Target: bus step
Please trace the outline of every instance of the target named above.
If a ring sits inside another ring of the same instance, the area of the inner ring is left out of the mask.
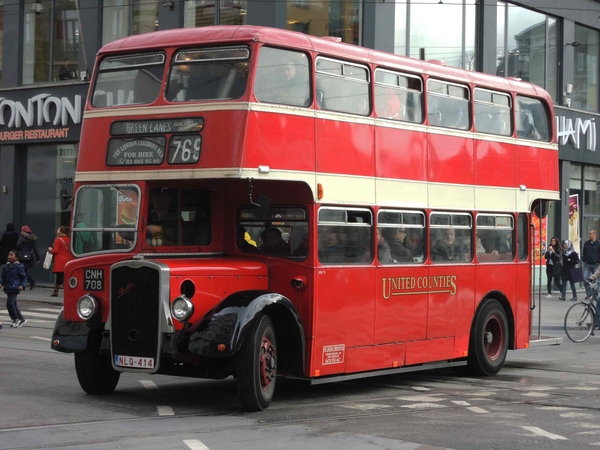
[[[555,337],[543,336],[539,337],[539,339],[537,335],[531,335],[529,341],[529,348],[536,347],[555,345],[559,345],[563,343],[563,337]]]

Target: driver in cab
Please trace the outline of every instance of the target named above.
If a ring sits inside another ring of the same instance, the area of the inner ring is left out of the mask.
[[[151,192],[151,199],[149,209],[146,243],[152,246],[177,245],[178,235],[178,216],[176,208],[172,205],[176,203],[168,189],[164,188],[160,189],[153,189]]]

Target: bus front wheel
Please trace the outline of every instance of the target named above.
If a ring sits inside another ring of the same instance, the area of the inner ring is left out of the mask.
[[[247,411],[258,411],[266,409],[270,405],[275,388],[277,365],[277,347],[275,334],[272,322],[268,315],[260,315],[254,322],[239,353],[237,362],[236,375],[238,394],[243,407]]]
[[[88,344],[86,349],[80,352],[74,353],[75,366],[78,380],[81,387],[86,393],[94,395],[109,394],[114,391],[118,383],[120,376],[120,372],[116,371],[112,368],[110,358],[104,356],[100,354],[100,336],[91,334],[88,339]]]
[[[499,302],[495,300],[489,300],[481,309],[477,315],[476,321],[471,332],[470,346],[468,360],[468,369],[476,374],[488,376],[497,374],[504,363],[507,354],[508,344],[508,322],[505,311]]]

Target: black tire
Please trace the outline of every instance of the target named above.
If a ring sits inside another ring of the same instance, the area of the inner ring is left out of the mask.
[[[112,393],[115,389],[118,383],[120,376],[120,372],[116,371],[112,368],[110,358],[100,354],[100,335],[90,335],[88,338],[88,344],[86,349],[80,352],[74,353],[75,366],[78,380],[81,387],[86,393],[94,395],[103,395]]]
[[[595,324],[594,314],[591,308],[586,303],[576,303],[570,307],[565,316],[564,322],[564,326],[567,337],[572,341],[578,343],[585,341],[592,334]]]
[[[468,368],[471,373],[488,376],[497,374],[503,366],[507,354],[508,346],[508,322],[505,311],[499,302],[495,300],[487,300],[485,305],[479,310],[471,332],[469,349],[468,364]]]
[[[247,411],[260,411],[266,409],[270,404],[275,390],[277,366],[277,349],[275,333],[270,317],[266,315],[260,315],[255,320],[237,357],[236,377],[238,392],[243,409]]]

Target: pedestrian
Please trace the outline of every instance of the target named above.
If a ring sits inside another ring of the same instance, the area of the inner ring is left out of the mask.
[[[559,239],[555,237],[551,237],[550,244],[545,253],[546,264],[547,286],[548,294],[546,298],[552,298],[552,282],[553,280],[560,294],[562,291],[562,285],[560,280],[562,265],[562,250],[560,246]]]
[[[3,266],[0,278],[0,286],[7,295],[7,307],[10,317],[13,321],[11,327],[22,327],[27,321],[21,313],[17,305],[17,296],[21,290],[25,290],[27,278],[23,265],[19,262],[20,254],[19,250],[12,250],[8,252],[7,263]]]
[[[19,236],[17,232],[15,232],[14,223],[6,223],[5,231],[0,239],[0,267],[7,262],[8,253],[12,250],[17,248]]]
[[[25,225],[21,227],[21,236],[20,236],[17,244],[17,248],[21,253],[20,260],[24,267],[31,290],[35,287],[36,282],[28,272],[29,269],[33,267],[36,262],[40,264],[40,256],[36,245],[37,236],[34,234],[29,226]]]
[[[574,250],[572,242],[566,239],[563,244],[562,266],[561,275],[562,284],[561,287],[561,296],[559,300],[566,301],[566,293],[567,281],[569,281],[573,295],[572,301],[577,301],[577,295],[574,281],[570,270],[575,267],[579,260],[579,255]]]
[[[51,296],[57,298],[60,287],[64,282],[64,269],[66,264],[71,258],[69,231],[68,226],[61,225],[57,230],[57,236],[55,239],[52,247],[48,247],[49,252],[54,255],[53,266],[52,270],[56,275],[54,290]]]
[[[582,260],[584,264],[584,280],[589,279],[592,274],[595,273],[600,265],[600,242],[597,238],[597,234],[595,229],[591,229],[588,234],[588,240],[584,243],[582,255]],[[586,285],[585,287],[586,291],[586,295],[585,299],[589,300],[592,294],[591,289]]]

